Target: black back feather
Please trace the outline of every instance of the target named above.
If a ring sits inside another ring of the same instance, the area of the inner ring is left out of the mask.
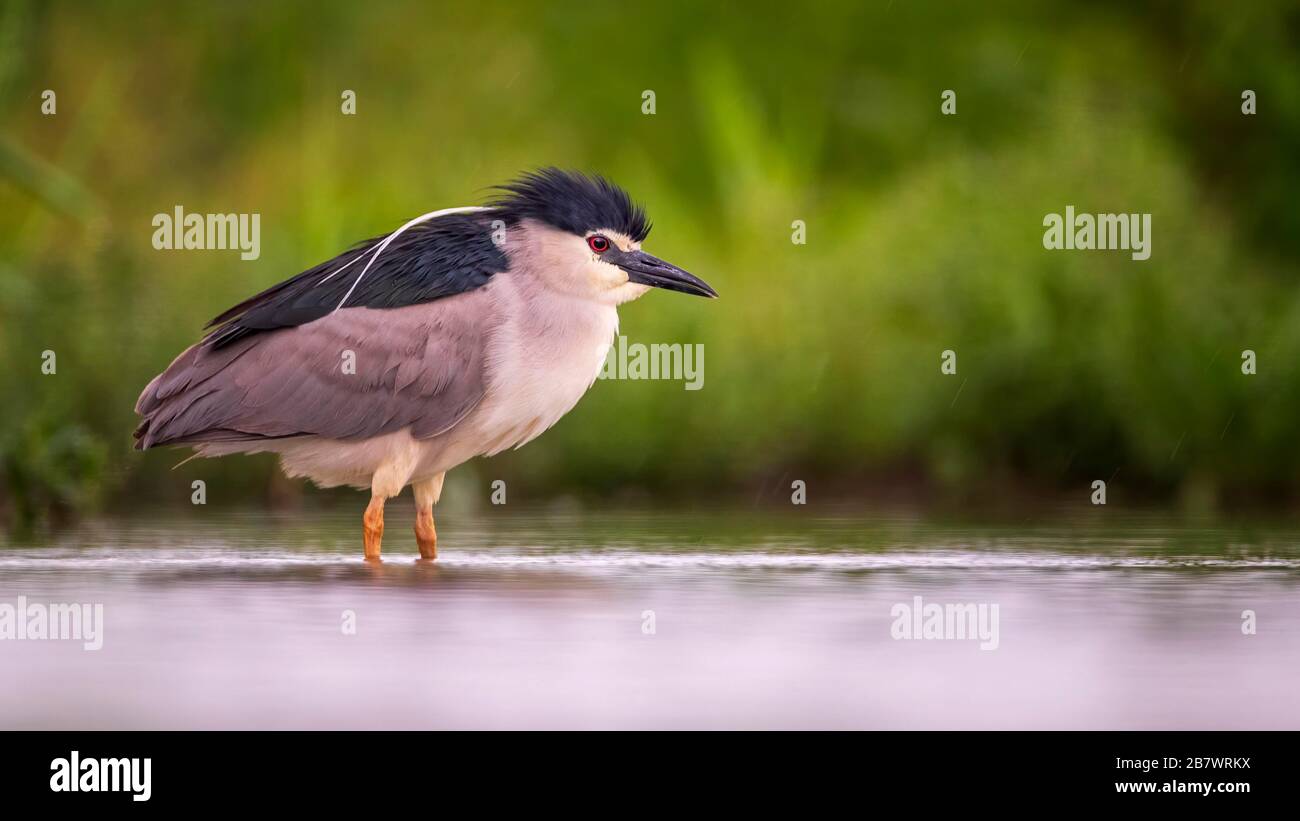
[[[507,269],[507,258],[492,241],[489,212],[451,214],[412,226],[393,240],[374,261],[349,296],[345,307],[393,308],[422,303],[481,287],[493,274]],[[268,289],[223,312],[207,324],[213,329],[204,341],[214,348],[222,347],[253,333],[304,324],[336,310],[387,235],[367,240],[351,250]]]
[[[215,349],[223,347],[251,334],[306,324],[337,309],[351,290],[344,307],[394,308],[427,302],[485,286],[493,274],[507,270],[508,258],[492,240],[494,220],[512,226],[524,219],[533,219],[578,235],[600,228],[620,231],[638,242],[644,240],[651,228],[644,211],[621,188],[599,176],[548,168],[526,174],[497,189],[503,193],[488,203],[490,210],[442,216],[406,229],[375,257],[374,250],[388,235],[367,240],[352,249],[272,287],[228,309],[207,324],[212,329],[203,342]]]

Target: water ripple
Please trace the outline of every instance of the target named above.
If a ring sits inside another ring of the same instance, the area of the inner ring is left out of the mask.
[[[660,552],[609,550],[562,552],[542,549],[534,550],[448,551],[436,564],[446,568],[537,568],[595,572],[646,569],[684,569],[853,571],[932,569],[1010,570],[1199,569],[1215,570],[1300,569],[1300,559],[1252,557],[1237,558],[1182,556],[1071,555],[1064,553],[964,551],[899,551],[864,553],[811,553],[750,551]],[[165,568],[215,568],[336,567],[362,564],[360,557],[336,553],[188,550],[118,550],[109,555],[73,550],[15,551],[0,554],[0,570],[72,571]],[[385,559],[388,564],[411,563],[413,556],[396,552]]]

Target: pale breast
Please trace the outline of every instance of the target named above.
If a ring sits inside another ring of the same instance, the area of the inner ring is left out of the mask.
[[[499,321],[488,341],[486,396],[476,410],[451,433],[444,461],[463,461],[478,455],[489,455],[523,444],[545,431],[576,405],[598,376],[619,324],[615,307],[588,299],[557,293],[521,277],[501,273],[489,286]]]

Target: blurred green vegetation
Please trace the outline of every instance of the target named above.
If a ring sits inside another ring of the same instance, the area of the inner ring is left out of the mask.
[[[512,494],[683,497],[733,492],[785,501],[793,477],[847,496],[907,483],[944,496],[984,498],[1016,490],[1083,493],[1094,478],[1111,479],[1111,492],[1188,500],[1295,499],[1300,391],[1300,215],[1292,191],[1300,175],[1300,14],[1293,2],[1013,3],[1000,5],[898,2],[789,4],[387,3],[238,4],[8,3],[0,14],[0,514],[28,522],[50,512],[92,509],[101,499],[185,504],[193,478],[209,479],[211,497],[265,500],[287,492],[268,458],[197,459],[172,472],[180,453],[131,451],[134,397],[222,308],[427,209],[472,203],[519,171],[551,164],[606,173],[647,205],[656,226],[646,247],[704,277],[724,295],[715,303],[656,292],[620,312],[629,341],[705,343],[705,389],[688,393],[676,382],[602,381],[559,426],[523,450],[461,473],[512,480]],[[1153,255],[1143,263],[1122,252],[1044,251],[1042,217],[1070,204],[1082,212],[1151,212]],[[155,252],[150,219],[179,205],[192,212],[260,212],[262,257],[242,263],[235,252]],[[957,115],[940,115],[942,90],[957,91]],[[940,374],[942,350],[957,351],[958,374]],[[1258,115],[1241,115],[1241,91],[1257,92]],[[342,90],[357,91],[357,115],[340,114]],[[1258,352],[1258,374],[1241,374],[1242,350]],[[57,114],[41,115],[42,90],[57,91]],[[807,244],[791,243],[792,221],[806,221]],[[43,351],[57,353],[57,374],[41,373]],[[656,92],[656,114],[641,114],[645,89]]]

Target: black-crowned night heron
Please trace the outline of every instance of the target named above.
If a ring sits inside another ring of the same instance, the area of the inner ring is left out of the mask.
[[[251,297],[213,319],[209,333],[150,382],[137,401],[136,447],[191,445],[201,457],[268,451],[279,453],[284,472],[326,486],[369,488],[372,496],[363,518],[365,557],[380,557],[384,501],[412,484],[417,507],[416,540],[423,559],[437,556],[433,509],[440,496],[446,471],[474,457],[523,445],[557,422],[595,382],[618,327],[616,307],[656,287],[709,297],[717,295],[704,281],[639,249],[650,228],[644,212],[622,189],[600,178],[550,168],[521,177],[485,206],[434,211]]]

